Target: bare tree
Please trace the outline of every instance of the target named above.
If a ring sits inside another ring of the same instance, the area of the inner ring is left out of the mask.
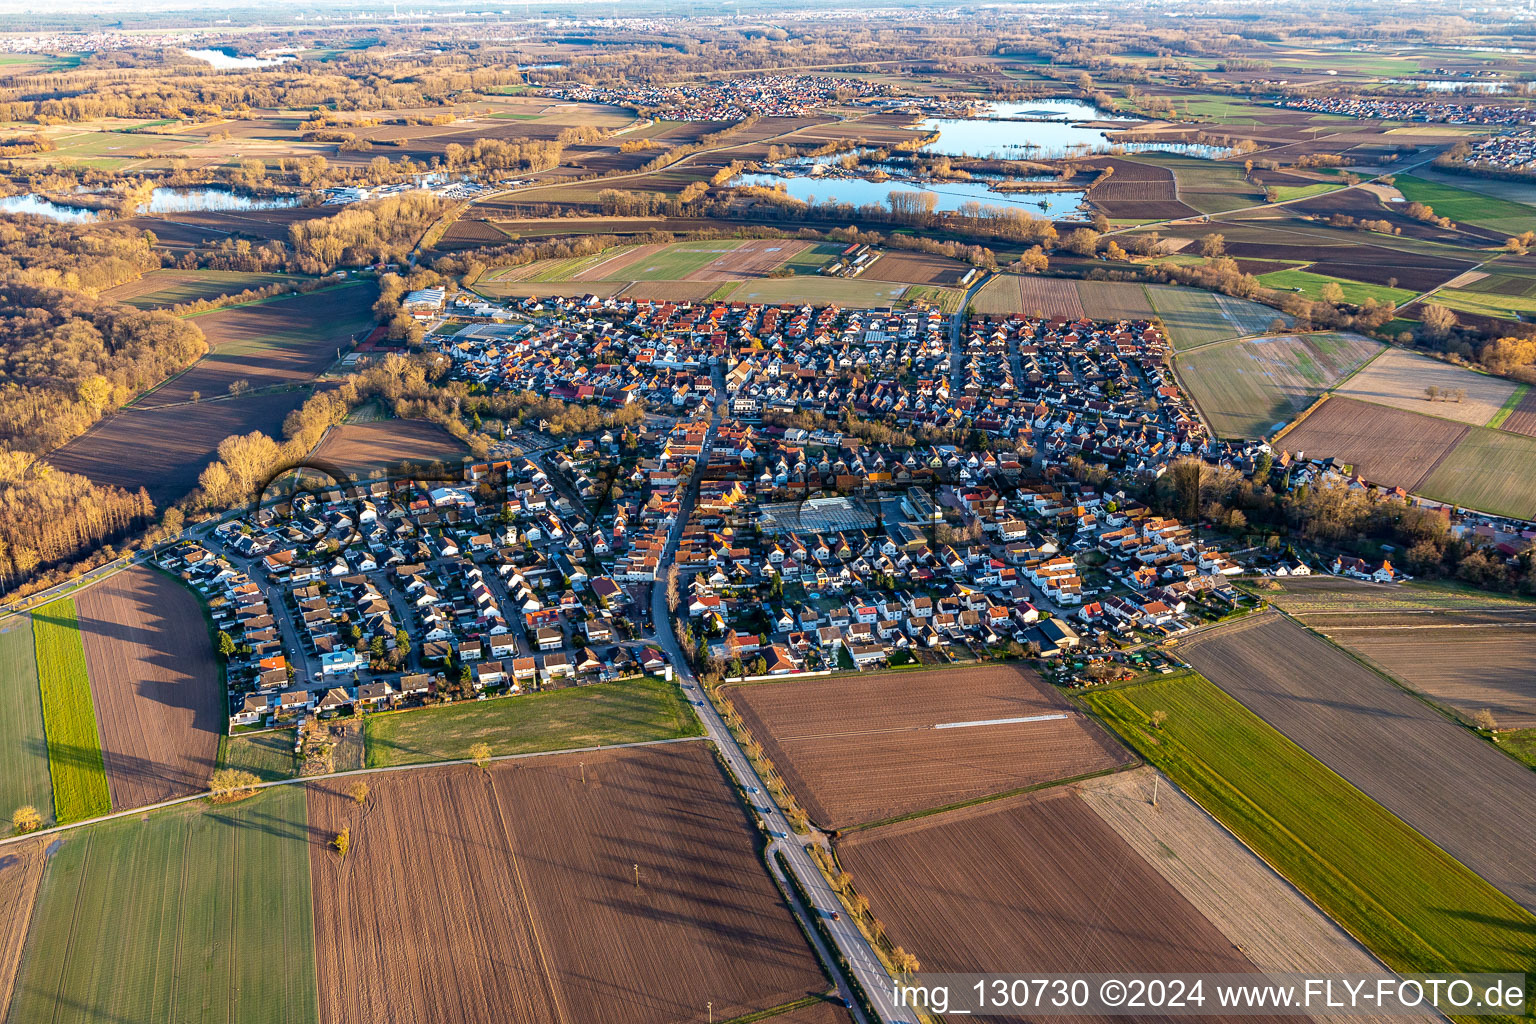
[[[347,793],[357,804],[361,805],[366,800],[370,788],[367,782],[363,780],[357,780],[350,785],[347,789]]]

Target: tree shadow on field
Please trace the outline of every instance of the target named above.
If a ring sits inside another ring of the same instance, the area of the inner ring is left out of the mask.
[[[271,813],[257,810],[243,809],[237,812],[225,811],[207,811],[207,815],[211,820],[234,829],[255,831],[280,839],[300,839],[308,842],[314,839],[314,830],[298,823]]]
[[[92,1022],[92,1024],[142,1024],[141,1019],[108,1012],[104,1006],[92,1005],[58,991],[48,991],[35,996],[38,1005],[53,1007],[53,1019],[66,1018]],[[24,997],[26,991],[18,988],[12,998],[12,1010],[27,1001]]]

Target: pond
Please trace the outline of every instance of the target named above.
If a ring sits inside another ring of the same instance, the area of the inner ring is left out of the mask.
[[[958,210],[964,203],[974,201],[991,206],[1017,208],[1037,216],[1059,219],[1081,216],[1085,192],[1080,190],[1022,193],[1002,193],[990,190],[983,182],[919,182],[896,180],[877,182],[862,178],[799,174],[787,175],[750,173],[741,175],[732,181],[733,185],[774,187],[782,184],[788,194],[804,201],[832,201],[856,205],[873,204],[886,205],[888,195],[893,191],[919,191],[933,194],[936,198],[936,210],[942,212]]]
[[[300,200],[293,196],[251,196],[216,187],[200,187],[178,188],[156,187],[149,200],[139,211],[148,214],[290,208],[299,205]]]
[[[1119,143],[1111,140],[1108,133],[1124,129],[1094,125],[1086,122],[1134,122],[1142,119],[1117,114],[1078,99],[1048,99],[992,104],[985,115],[965,118],[927,117],[915,126],[923,132],[939,132],[939,139],[923,147],[924,153],[1008,159],[1042,159],[1119,150],[1125,152],[1166,152],[1213,159],[1227,152],[1220,147],[1178,142],[1141,142]]]
[[[274,209],[295,207],[301,202],[296,196],[249,196],[218,187],[192,187],[180,188],[158,187],[151,192],[149,200],[141,205],[138,212],[153,214]],[[35,214],[62,222],[82,222],[100,219],[96,210],[57,203],[35,192],[0,198],[0,213]]]
[[[1454,80],[1387,79],[1386,84],[1415,86],[1432,92],[1457,93],[1500,94],[1507,92],[1507,85],[1501,82]]]
[[[84,222],[98,219],[97,211],[85,208],[58,204],[42,196],[31,193],[0,198],[0,213],[40,215],[59,222]]]
[[[278,65],[296,59],[290,55],[283,55],[271,57],[249,56],[241,56],[224,49],[189,49],[183,51],[186,55],[206,62],[219,69],[246,69]]]

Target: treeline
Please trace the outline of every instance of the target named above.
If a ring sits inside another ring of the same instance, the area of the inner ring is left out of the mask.
[[[0,584],[9,592],[14,585],[38,573],[59,567],[87,552],[137,532],[153,519],[154,507],[146,491],[130,492],[119,487],[97,485],[84,476],[54,471],[45,464],[37,464],[28,453],[0,451]]]
[[[444,67],[464,60],[458,55],[443,61],[419,55],[403,59],[398,55],[358,55],[345,63],[331,64],[301,60],[285,65],[282,75],[257,69],[246,73],[220,71],[172,50],[112,54],[112,58],[143,66],[110,66],[105,54],[76,68],[50,73],[11,77],[0,91],[0,120],[45,125],[75,123],[109,117],[140,119],[208,119],[246,114],[255,109],[389,110],[432,107],[475,98],[479,94],[522,81],[514,67]]]
[[[1388,494],[1357,489],[1342,481],[1285,488],[1284,477],[1265,456],[1251,478],[1231,467],[1213,466],[1195,458],[1179,460],[1151,486],[1129,487],[1161,513],[1190,518],[1201,516],[1238,537],[1266,532],[1270,548],[1278,548],[1288,536],[1318,548],[1377,559],[1389,553],[1396,567],[1418,576],[1451,576],[1477,586],[1536,595],[1536,550],[1527,547],[1510,565],[1503,554],[1474,540],[1452,534],[1447,516],[1439,510],[1424,508]]]
[[[7,383],[0,390],[0,447],[40,454],[83,432],[106,412],[193,363],[208,350],[198,325],[163,312],[149,312],[60,288],[41,287],[0,278],[0,368]]]
[[[161,266],[161,257],[154,249],[154,235],[122,225],[62,223],[36,216],[0,215],[0,278],[94,294],[117,285],[130,282]]]
[[[205,299],[198,299],[170,306],[167,311],[178,316],[204,312],[290,293],[306,293],[331,285],[333,281],[323,278],[310,278],[290,281],[279,281],[257,288],[249,288],[241,291]]]
[[[418,191],[347,206],[332,216],[296,222],[290,226],[289,235],[297,268],[305,273],[318,274],[342,265],[357,266],[378,262],[402,262],[430,224],[446,210],[446,202],[428,193]]]
[[[556,140],[512,139],[478,139],[468,146],[455,143],[447,144],[441,163],[450,171],[481,169],[488,171],[526,170],[543,170],[558,166],[564,150],[563,144]]]
[[[620,429],[639,426],[644,420],[644,407],[636,402],[618,409],[606,409],[593,405],[581,405],[530,392],[471,397],[464,402],[465,412],[482,418],[492,416],[519,425],[531,423],[546,432],[559,436],[608,429]]]

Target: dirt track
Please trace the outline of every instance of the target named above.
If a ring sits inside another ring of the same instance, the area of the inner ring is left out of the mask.
[[[1177,648],[1193,667],[1359,789],[1527,908],[1536,910],[1536,774],[1321,639],[1276,613],[1265,613],[1201,635]]]
[[[530,759],[490,768],[455,767],[376,776],[363,808],[341,793],[342,782],[318,783],[308,789],[317,963],[323,1024],[456,1021],[465,1024],[617,1024],[706,1020],[710,1000],[719,1021],[823,991],[828,985],[751,844],[748,820],[707,743]],[[351,826],[352,848],[344,860],[325,844],[342,826]]]
[[[223,708],[216,666],[202,610],[191,592],[151,569],[141,567],[119,573],[82,593],[76,602],[114,809],[133,808],[202,790],[216,762],[219,733],[223,725]]]
[[[1132,757],[1033,673],[1015,666],[995,666],[749,685],[725,690],[757,741],[815,821],[827,827],[845,827],[1128,764]],[[1065,713],[1062,719],[937,730],[936,724],[1036,716]]]

